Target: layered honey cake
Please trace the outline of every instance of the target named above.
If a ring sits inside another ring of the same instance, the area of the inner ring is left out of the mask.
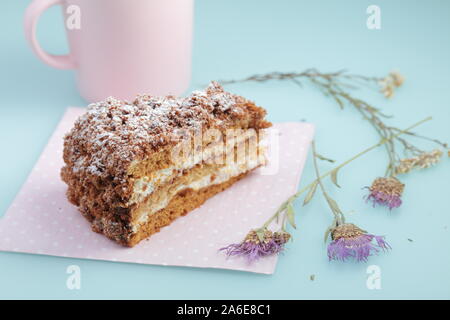
[[[224,190],[265,162],[263,131],[272,124],[264,119],[266,111],[243,97],[227,92],[217,82],[213,82],[203,91],[196,91],[184,98],[171,96],[161,97],[140,95],[132,102],[123,101],[113,98],[89,105],[86,113],[79,118],[64,139],[64,165],[60,175],[68,186],[67,194],[69,201],[78,207],[82,215],[90,221],[92,229],[125,246],[133,246],[166,226],[179,217],[202,205],[207,199]]]

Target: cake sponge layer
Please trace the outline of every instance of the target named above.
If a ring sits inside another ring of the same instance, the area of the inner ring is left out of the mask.
[[[153,214],[150,219],[139,227],[137,232],[132,233],[131,237],[123,237],[123,230],[114,228],[109,224],[101,229],[101,224],[93,223],[93,230],[97,232],[102,233],[109,238],[116,241],[125,246],[132,247],[144,239],[160,231],[160,229],[168,225],[178,218],[199,207],[210,198],[228,188],[236,182],[246,176],[251,171],[247,171],[222,183],[209,186],[198,190],[188,189],[180,190],[171,200],[166,207]]]

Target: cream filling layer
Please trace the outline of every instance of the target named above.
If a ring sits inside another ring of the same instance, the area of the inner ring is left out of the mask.
[[[137,179],[134,183],[132,196],[127,205],[129,205],[141,202],[155,190],[157,186],[161,185],[176,177],[180,176],[183,172],[183,170],[187,170],[192,168],[203,161],[207,161],[213,158],[224,154],[228,154],[234,147],[246,142],[256,131],[246,130],[241,136],[232,138],[229,144],[224,145],[220,143],[218,144],[214,144],[205,148],[200,157],[189,156],[186,161],[170,167],[156,171],[152,177],[144,177]],[[264,146],[265,140],[261,139],[258,144],[258,148]],[[260,132],[262,138],[264,132]],[[261,155],[264,159],[265,161],[264,155]]]
[[[192,189],[196,191],[203,188],[228,181],[230,179],[250,170],[251,170],[262,164],[261,161],[255,160],[250,160],[245,163],[241,164],[236,163],[232,163],[221,168],[214,173],[214,179],[212,179],[212,175],[207,175],[186,185],[181,185],[176,188],[175,194],[182,190],[187,189]],[[139,230],[139,226],[147,222],[150,216],[160,210],[166,207],[172,198],[173,197],[164,197],[157,203],[152,204],[152,209],[148,212],[140,217],[133,223],[131,225],[134,234]]]

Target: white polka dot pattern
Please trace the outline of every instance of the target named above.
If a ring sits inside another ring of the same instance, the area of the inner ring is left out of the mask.
[[[259,227],[286,198],[296,191],[314,129],[310,123],[290,123],[276,124],[273,128],[279,131],[279,163],[277,173],[264,175],[259,169],[227,190],[210,199],[200,208],[177,220],[156,234],[132,248],[125,248],[90,230],[90,225],[65,198],[66,185],[60,180],[59,171],[63,164],[61,157],[62,137],[70,128],[75,120],[85,110],[80,108],[69,108],[64,116],[25,183],[5,215],[0,220],[0,250],[68,257],[104,260],[135,263],[230,269],[269,274],[273,273],[277,262],[277,257],[270,257],[249,265],[243,258],[226,258],[218,249],[232,242],[239,242],[251,228]]]

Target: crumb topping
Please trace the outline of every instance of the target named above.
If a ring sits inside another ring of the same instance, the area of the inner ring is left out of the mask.
[[[196,91],[184,98],[169,96],[164,97],[144,95],[140,95],[132,102],[123,101],[110,97],[100,102],[89,105],[86,113],[77,120],[72,130],[65,136],[64,157],[66,164],[70,167],[73,174],[91,174],[102,178],[110,177],[117,182],[123,181],[126,169],[132,161],[144,159],[146,155],[168,145],[178,143],[180,136],[176,129],[190,129],[197,130],[201,128],[224,127],[241,119],[251,120],[256,124],[267,126],[267,122],[262,121],[266,112],[243,97],[227,92],[216,82],[211,82],[204,91]]]

